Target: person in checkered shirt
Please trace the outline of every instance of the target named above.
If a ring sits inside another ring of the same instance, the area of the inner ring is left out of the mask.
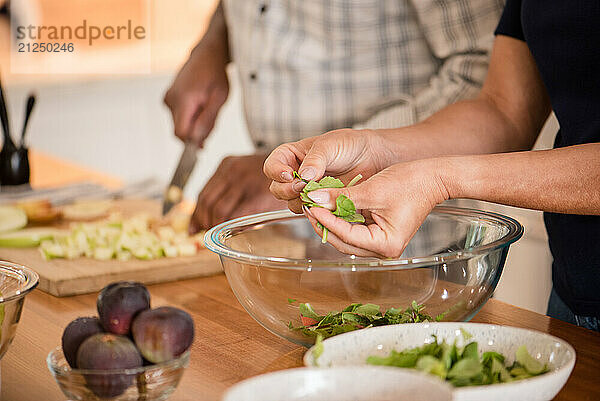
[[[223,0],[216,9],[207,32],[195,48],[165,95],[165,102],[172,112],[175,134],[181,139],[202,145],[214,126],[216,117],[228,94],[227,63],[236,63],[242,88],[244,111],[249,133],[256,147],[254,155],[226,157],[199,195],[190,230],[194,231],[212,226],[233,217],[285,207],[268,192],[269,182],[262,173],[262,166],[267,154],[281,143],[295,141],[338,128],[385,128],[409,125],[424,119],[445,106],[459,100],[476,96],[486,75],[493,34],[503,7],[503,0],[307,0],[299,1],[267,0]]]

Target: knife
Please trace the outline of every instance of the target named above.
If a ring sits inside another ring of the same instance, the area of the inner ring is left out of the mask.
[[[197,162],[197,148],[195,144],[190,142],[187,142],[183,151],[176,169],[168,187],[167,187],[164,195],[162,213],[164,217],[174,206],[182,201],[183,197],[183,190]]]

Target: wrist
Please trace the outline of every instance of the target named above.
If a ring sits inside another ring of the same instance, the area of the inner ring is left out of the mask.
[[[207,30],[200,41],[191,51],[191,56],[198,54],[204,54],[209,53],[211,57],[221,57],[226,65],[231,61],[230,56],[228,40],[228,31],[224,11],[221,4],[219,4]]]
[[[404,153],[392,134],[386,130],[379,129],[375,130],[367,129],[369,130],[364,130],[367,134],[369,138],[369,144],[371,147],[374,159],[378,165],[376,170],[380,171],[393,165],[410,160],[404,157],[403,154]]]
[[[410,126],[390,129],[380,129],[375,131],[382,139],[385,144],[385,149],[391,156],[391,162],[392,164],[430,158],[435,156],[428,152],[426,146],[421,146],[422,141],[419,140],[424,134],[419,125]]]
[[[219,38],[214,38],[207,34],[200,41],[190,52],[190,58],[192,59],[196,58],[203,59],[210,57],[214,59],[221,60],[224,65],[228,64],[230,60],[229,59],[228,46],[222,42]]]
[[[465,198],[475,199],[479,197],[478,191],[474,191],[474,189],[481,189],[481,183],[479,179],[479,168],[475,157],[471,156],[447,156],[433,159],[436,171],[440,181],[444,187],[448,194],[448,199]]]

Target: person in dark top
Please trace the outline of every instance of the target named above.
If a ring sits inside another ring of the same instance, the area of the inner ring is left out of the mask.
[[[299,192],[304,185],[290,173],[296,169],[304,179],[317,179],[326,174],[340,177],[345,182],[360,172],[369,179],[350,188],[313,191],[308,194],[320,207],[304,211],[318,233],[317,221],[329,229],[329,242],[342,252],[398,258],[411,237],[435,205],[449,198],[472,198],[544,211],[553,261],[553,289],[548,307],[548,315],[599,331],[600,303],[600,2],[583,0],[508,0],[498,27],[487,78],[478,98],[450,105],[418,125],[390,130],[339,130],[281,146],[273,151],[264,164],[264,173],[273,180],[270,191],[278,198],[287,200],[291,210],[302,213]],[[351,197],[357,208],[371,213],[373,222],[367,225],[352,225],[332,215],[328,209],[335,209],[335,199],[341,193]],[[561,127],[553,150],[530,151],[551,109],[555,112]]]

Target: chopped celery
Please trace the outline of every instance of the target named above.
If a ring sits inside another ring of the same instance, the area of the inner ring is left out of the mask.
[[[40,250],[45,259],[62,258],[74,259],[80,257],[93,258],[99,260],[107,260],[116,259],[120,261],[125,261],[135,258],[142,260],[149,260],[165,257],[194,256],[203,245],[201,236],[190,237],[184,233],[178,232],[171,226],[162,226],[152,231],[152,221],[148,216],[140,215],[127,219],[116,220],[113,216],[105,221],[90,223],[78,223],[73,225],[70,230],[41,242]]]

